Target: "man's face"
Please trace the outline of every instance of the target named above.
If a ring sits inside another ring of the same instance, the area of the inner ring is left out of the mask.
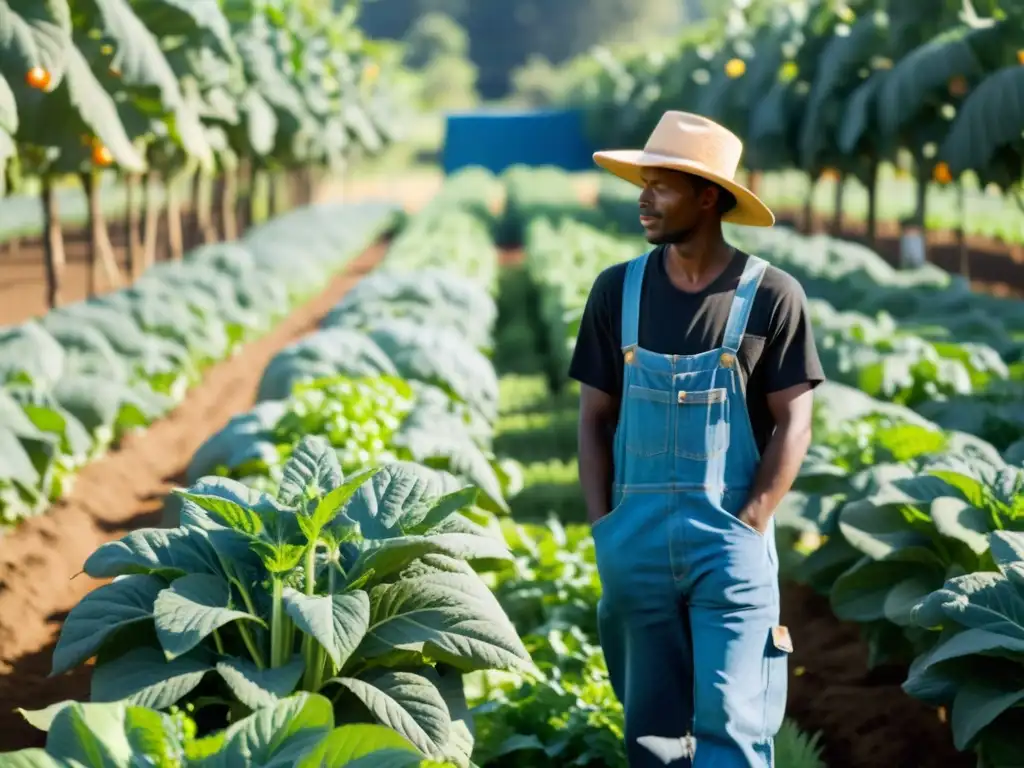
[[[644,229],[646,238],[653,245],[680,243],[688,241],[707,217],[715,210],[717,196],[714,187],[702,185],[685,173],[661,168],[644,168],[643,173],[644,186],[639,196],[640,222]]]

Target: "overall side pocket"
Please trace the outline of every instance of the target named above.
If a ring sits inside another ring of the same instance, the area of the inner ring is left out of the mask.
[[[781,625],[771,627],[767,640],[764,663],[765,667],[765,688],[763,734],[764,739],[772,739],[782,726],[786,708],[788,689],[788,659],[793,650],[792,640],[788,628]]]

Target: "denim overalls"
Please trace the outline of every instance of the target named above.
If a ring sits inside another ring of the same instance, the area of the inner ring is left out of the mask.
[[[614,692],[624,706],[626,749],[631,768],[668,765],[701,768],[742,768],[773,765],[773,738],[781,725],[786,701],[788,635],[779,623],[778,566],[773,525],[763,535],[737,518],[751,488],[760,459],[746,404],[736,357],[766,262],[750,255],[738,286],[720,348],[691,356],[659,355],[637,346],[641,290],[648,253],[627,265],[622,318],[624,385],[614,447],[613,511],[593,526],[596,557],[603,590],[598,610],[600,638]]]

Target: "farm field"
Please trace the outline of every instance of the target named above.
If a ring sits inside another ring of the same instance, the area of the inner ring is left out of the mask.
[[[247,753],[246,738],[277,745],[260,762],[291,748],[296,761],[321,759],[332,744],[362,745],[367,760],[390,749],[412,765],[431,757],[455,766],[622,766],[621,714],[608,685],[593,623],[600,587],[575,476],[575,390],[563,377],[576,319],[600,265],[630,257],[644,249],[638,238],[609,232],[621,198],[611,193],[580,203],[578,180],[549,170],[458,174],[425,206],[400,219],[389,238],[366,249],[376,234],[396,225],[382,204],[331,203],[318,218],[330,238],[303,224],[327,275],[273,329],[208,368],[172,411],[80,470],[72,491],[46,513],[21,521],[0,540],[0,749],[45,748],[54,757],[70,747],[69,726],[111,749],[133,729],[145,706],[171,712],[148,726],[154,742],[196,761],[205,750],[229,760]],[[986,721],[966,718],[945,681],[973,674],[975,698],[1015,677],[1008,617],[984,630],[1010,653],[993,660],[937,599],[944,585],[973,605],[988,589],[1013,592],[1015,535],[1010,509],[1024,427],[1013,416],[1021,376],[1018,303],[967,291],[940,269],[895,272],[877,254],[827,237],[810,239],[782,230],[732,233],[744,245],[798,275],[810,296],[829,383],[821,388],[815,444],[796,489],[778,514],[785,615],[796,645],[790,666],[789,716],[777,743],[777,765],[1012,766],[1017,710],[992,702]],[[245,235],[253,249],[284,247],[316,208],[296,210]],[[930,599],[942,618],[915,626],[913,605]],[[456,618],[468,611],[488,629],[469,638]],[[419,636],[405,618],[411,610],[431,617]],[[43,710],[66,699],[112,703]],[[102,706],[122,725],[99,727]],[[455,614],[441,607],[450,599],[465,601]]]

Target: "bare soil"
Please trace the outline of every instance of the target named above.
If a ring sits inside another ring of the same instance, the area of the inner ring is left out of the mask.
[[[55,678],[48,678],[53,644],[66,613],[86,594],[101,583],[79,574],[83,561],[98,546],[138,528],[159,525],[164,496],[180,481],[188,461],[202,442],[237,413],[251,407],[262,370],[278,350],[315,329],[322,318],[351,287],[380,261],[385,247],[380,243],[355,260],[345,274],[335,279],[321,295],[298,309],[271,334],[247,346],[235,357],[212,368],[175,411],[143,433],[129,437],[120,448],[82,470],[69,497],[43,516],[26,521],[0,541],[0,749],[7,750],[42,744],[41,736],[14,711],[14,707],[39,708],[67,698],[88,700],[88,671],[84,669]]]
[[[789,583],[782,587],[783,623],[790,628],[795,648],[790,661],[789,694],[787,712],[802,728],[810,732],[821,731],[825,750],[824,760],[828,768],[974,768],[973,756],[955,751],[951,733],[940,712],[908,696],[900,687],[906,675],[906,668],[897,666],[867,670],[867,646],[861,641],[857,626],[842,623],[834,616],[826,599],[799,585]]]

